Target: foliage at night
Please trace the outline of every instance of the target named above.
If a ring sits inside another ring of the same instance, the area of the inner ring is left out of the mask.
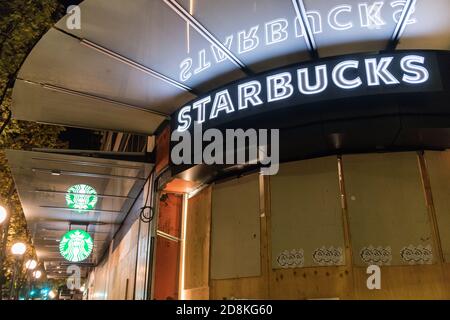
[[[33,148],[62,148],[66,145],[59,140],[59,135],[64,129],[63,127],[51,126],[10,119],[11,95],[15,77],[24,60],[34,46],[41,37],[64,13],[64,7],[56,0],[9,0],[0,2],[0,82],[1,126],[3,130],[0,136],[0,204],[9,207],[10,220],[6,253],[9,254],[12,241],[23,241],[29,244],[25,259],[35,256],[27,229],[26,222],[3,149],[31,150]],[[4,265],[0,267],[0,284],[2,285],[9,279],[12,262],[12,257],[7,256]]]

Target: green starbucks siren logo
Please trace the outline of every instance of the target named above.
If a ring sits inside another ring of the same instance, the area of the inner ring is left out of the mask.
[[[79,262],[84,260],[89,257],[92,252],[93,248],[93,240],[91,236],[86,232],[82,230],[73,230],[66,233],[61,239],[59,247],[61,256],[65,259],[72,262]]]
[[[67,206],[71,209],[75,209],[81,211],[94,209],[98,199],[96,190],[92,187],[88,185],[82,184],[79,184],[72,186],[67,190],[66,197]]]

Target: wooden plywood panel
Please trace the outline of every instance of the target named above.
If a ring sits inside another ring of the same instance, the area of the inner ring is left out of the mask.
[[[237,298],[240,299],[269,299],[269,289],[268,274],[270,259],[269,251],[268,234],[267,230],[268,226],[267,206],[268,199],[266,199],[265,194],[268,194],[268,178],[261,176],[260,179],[260,234],[260,248],[261,276],[253,277],[214,280],[213,278],[210,282],[210,298],[221,300]]]
[[[425,160],[430,182],[433,201],[439,232],[445,262],[450,262],[450,201],[450,151],[440,152],[427,151],[425,154]]]
[[[449,281],[450,277],[450,265],[443,265],[434,264],[430,265],[423,265],[381,266],[381,290],[368,290],[367,285],[367,280],[369,276],[366,271],[366,267],[351,267],[346,266],[305,268],[301,269],[275,269],[271,274],[270,299],[321,299],[328,298],[353,299],[450,299]]]
[[[184,290],[184,300],[208,300],[209,298],[209,287],[202,287],[204,288],[199,288]]]
[[[113,250],[112,251],[109,257],[109,262],[108,275],[109,273],[107,298],[115,300],[120,299],[133,299],[134,282],[136,263],[136,255],[138,231],[139,224],[135,222]]]
[[[160,200],[158,215],[158,230],[175,237],[180,238],[181,230],[181,216],[183,201],[183,196],[176,194],[166,193],[161,195]]]
[[[108,289],[107,286],[109,274],[108,271],[108,267],[110,256],[108,259],[100,263],[89,276],[89,294],[88,296],[89,300],[103,300],[107,298],[106,294]]]
[[[183,206],[183,198],[181,195],[166,193],[160,194],[157,226],[158,232],[156,239],[154,278],[154,291],[153,295],[155,299],[162,300],[173,300],[178,298],[180,255],[180,242],[176,239],[181,237],[181,214]],[[175,237],[170,239],[167,237]]]
[[[248,277],[246,278],[225,279],[215,280],[211,280],[210,295],[211,299],[219,300],[240,299],[268,299],[267,288],[267,284],[264,278],[260,277]]]
[[[353,292],[353,282],[351,269],[345,266],[332,266],[328,267],[311,267],[299,269],[280,269],[272,270],[271,274],[270,289],[270,299],[328,299],[332,298],[347,299],[351,299]]]
[[[118,290],[114,292],[117,296],[113,299],[128,300],[133,300],[134,283],[136,260],[136,247],[134,247],[119,261],[118,272],[117,277],[118,275],[119,283]]]
[[[413,153],[397,153],[393,154],[372,154],[343,156],[343,168],[346,192],[354,261],[358,265],[379,263],[397,265],[416,263],[408,252],[407,247],[419,248],[426,260],[429,256],[426,250],[432,250],[432,242],[430,225],[418,164],[417,155]]]
[[[232,298],[251,299],[313,299],[328,298],[351,299],[450,299],[449,285],[450,281],[450,265],[423,265],[381,266],[382,272],[381,276],[382,286],[381,290],[368,290],[366,285],[368,276],[365,267],[352,267],[349,260],[345,266],[310,267],[299,269],[270,269],[271,259],[271,248],[270,232],[266,232],[266,225],[271,229],[270,225],[271,215],[270,193],[266,190],[265,204],[261,206],[261,276],[255,277],[215,280],[210,281],[210,298],[215,299],[228,299]],[[272,179],[266,176],[267,181]]]
[[[270,177],[271,212],[272,268],[303,267],[322,265],[345,265],[345,251],[339,182],[337,157],[326,157],[317,159],[294,162],[281,165],[278,174]]]
[[[142,300],[146,298],[147,284],[146,282],[147,278],[147,261],[149,258],[150,250],[148,238],[150,235],[150,230],[149,225],[142,222],[138,219],[135,223],[139,226],[139,241],[137,245],[137,252],[138,256],[137,259],[136,276],[135,297],[136,300]]]
[[[259,276],[261,272],[260,253],[260,241],[259,186],[258,175],[254,174],[248,176],[217,184],[213,186],[212,201],[211,264],[211,279],[224,279]]]
[[[186,218],[185,243],[185,278],[184,289],[208,288],[209,278],[210,235],[211,217],[211,187],[207,187],[196,195],[188,200],[188,206]],[[198,290],[191,290],[191,295],[196,296],[199,294]],[[204,290],[200,290],[204,294]]]
[[[436,264],[432,265],[396,266],[381,266],[381,290],[369,290],[366,285],[367,277],[366,268],[358,267],[354,269],[355,286],[353,295],[355,299],[426,299],[450,299],[450,292],[448,283],[449,277],[450,266],[442,266]]]
[[[154,299],[159,300],[174,300],[178,299],[178,281],[179,261],[180,243],[157,236],[155,261],[154,292]]]

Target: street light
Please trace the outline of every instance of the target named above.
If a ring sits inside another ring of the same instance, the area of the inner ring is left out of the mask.
[[[22,256],[26,251],[26,246],[25,244],[21,242],[18,242],[12,245],[14,246],[11,247],[11,251],[13,255],[18,256]]]
[[[31,259],[32,260],[28,260],[25,264],[25,267],[29,270],[34,270],[36,268],[37,264],[37,262],[35,260]]]
[[[6,220],[7,216],[7,210],[2,206],[0,206],[0,224],[1,224]]]
[[[31,293],[27,294],[27,298],[30,296],[33,288],[33,271],[37,266],[37,261],[33,259],[29,259],[25,264],[25,266],[28,272],[28,284],[30,292]]]
[[[38,270],[34,272],[33,271],[33,275],[35,279],[39,279],[42,275],[42,272]]]
[[[56,296],[56,295],[54,291],[50,291],[48,294],[48,296],[50,299],[54,299]]]
[[[25,244],[21,242],[17,242],[12,245],[11,250],[12,253],[15,257],[16,262],[15,260],[14,270],[11,283],[10,290],[10,299],[14,297],[16,299],[18,299],[18,290],[16,282],[16,278],[21,276],[17,276],[18,270],[18,265],[27,249]],[[14,294],[14,290],[16,291]]]

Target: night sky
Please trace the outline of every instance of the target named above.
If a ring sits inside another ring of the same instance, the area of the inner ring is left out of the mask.
[[[71,5],[77,5],[83,1],[81,0],[59,0],[60,3],[63,4],[66,8]]]

